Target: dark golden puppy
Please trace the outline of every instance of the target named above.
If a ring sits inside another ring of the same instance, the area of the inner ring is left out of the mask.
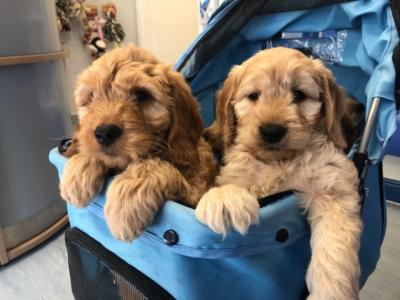
[[[67,150],[67,155],[72,156],[67,163],[60,185],[61,195],[67,201],[79,207],[86,206],[93,197],[102,189],[105,177],[111,169],[120,169],[122,173],[117,175],[107,190],[105,210],[106,219],[113,235],[121,240],[131,240],[141,234],[145,227],[151,224],[154,216],[166,199],[176,199],[194,206],[213,181],[217,169],[209,145],[202,139],[203,124],[198,111],[197,103],[183,77],[169,66],[159,63],[153,55],[144,50],[131,46],[114,50],[97,60],[79,76],[75,93],[75,100],[78,111],[79,121],[75,132],[73,145]]]
[[[217,99],[216,121],[206,132],[215,149],[224,153],[225,164],[216,180],[218,186],[209,190],[201,199],[196,210],[197,218],[218,233],[225,234],[230,226],[244,234],[250,225],[258,222],[259,208],[257,198],[286,190],[293,190],[298,193],[301,206],[307,214],[311,227],[312,236],[311,241],[312,257],[307,274],[307,282],[310,293],[309,299],[358,299],[360,269],[358,258],[359,240],[362,227],[359,201],[357,172],[354,165],[343,152],[347,145],[342,123],[346,115],[345,108],[349,106],[348,97],[336,83],[331,72],[318,60],[311,60],[298,51],[285,48],[276,48],[260,52],[230,72]],[[347,116],[349,122],[357,118],[357,114]],[[353,139],[351,131],[348,139]]]

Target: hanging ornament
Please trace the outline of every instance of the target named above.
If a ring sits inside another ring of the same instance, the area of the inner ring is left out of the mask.
[[[86,19],[86,8],[85,0],[73,0],[73,5],[72,9],[74,14],[74,18],[80,21],[82,26],[83,25],[86,24],[87,20]]]
[[[56,4],[55,2],[56,8],[57,22],[58,30],[61,32],[71,31],[71,22],[75,19],[73,7],[72,9],[73,4],[71,0],[56,0]]]
[[[83,29],[83,36],[82,41],[90,52],[92,58],[96,59],[105,53],[108,44],[115,46],[121,45],[125,37],[125,33],[123,27],[116,19],[117,9],[115,4],[111,2],[105,3],[102,7],[102,12],[105,18],[104,19],[98,15],[97,5],[93,4],[86,4],[85,0],[56,0],[57,20],[59,31],[70,31],[72,21],[79,22]]]
[[[85,7],[85,15],[86,21],[84,24],[84,31],[83,42],[89,50],[91,54],[92,58],[97,58],[104,54],[107,47],[107,45],[104,39],[103,31],[104,19],[98,16],[97,8],[96,5],[88,4]]]
[[[115,4],[111,2],[107,2],[109,3],[104,4],[102,8],[103,14],[106,20],[105,21],[103,28],[104,36],[106,40],[110,43],[114,43],[114,45],[117,45],[121,44],[125,37],[125,33],[121,24],[116,21],[116,17],[117,9]]]

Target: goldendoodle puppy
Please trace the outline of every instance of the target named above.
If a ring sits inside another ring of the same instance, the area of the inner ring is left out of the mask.
[[[75,93],[75,101],[78,111],[79,120],[73,138],[73,143],[65,153],[70,157],[67,163],[60,183],[61,197],[78,207],[84,207],[102,190],[105,178],[110,171],[116,169],[122,172],[114,178],[107,190],[104,211],[110,230],[116,238],[126,241],[132,240],[143,232],[144,228],[152,223],[153,218],[166,199],[175,199],[194,206],[213,182],[217,169],[210,147],[201,136],[203,129],[203,123],[199,115],[197,103],[182,75],[174,70],[168,65],[161,64],[151,53],[132,45],[113,50],[97,60],[79,76]]]
[[[258,222],[259,206],[257,198],[285,190],[293,190],[297,192],[311,227],[312,236],[311,240],[312,256],[306,278],[310,294],[309,299],[358,299],[360,269],[358,259],[359,241],[362,227],[358,189],[359,180],[355,167],[342,151],[347,147],[341,124],[344,116],[347,95],[337,85],[331,72],[318,60],[312,60],[296,50],[284,48],[275,48],[260,52],[239,66],[233,67],[217,99],[216,120],[206,133],[214,148],[224,153],[224,165],[216,180],[218,187],[211,188],[199,202],[196,213],[199,220],[217,232],[226,234],[230,226],[244,234],[250,225]]]

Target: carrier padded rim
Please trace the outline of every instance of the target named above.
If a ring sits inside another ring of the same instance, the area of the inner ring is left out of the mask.
[[[210,279],[207,283],[213,286],[227,281],[231,282],[245,270],[254,270],[262,265],[262,275],[256,271],[265,281],[264,292],[277,287],[280,276],[288,276],[289,270],[293,270],[294,263],[299,272],[290,275],[293,280],[297,281],[297,288],[304,290],[304,273],[310,257],[309,240],[309,232],[305,219],[298,211],[296,198],[290,196],[263,207],[260,211],[266,211],[265,215],[260,215],[262,230],[250,229],[254,240],[231,231],[224,240],[196,220],[192,210],[177,203],[168,200],[157,217],[154,225],[149,227],[144,235],[130,243],[121,242],[112,237],[102,213],[102,204],[105,200],[104,193],[95,198],[87,208],[77,208],[68,204],[68,213],[71,226],[76,227],[98,241],[106,248],[165,288],[170,294],[179,299],[192,299],[187,295],[193,295],[193,291],[199,295],[207,295],[208,291],[202,289],[202,284],[198,282],[198,276]],[[361,241],[360,262],[362,267],[361,286],[375,269],[379,256],[379,251],[385,231],[385,206],[382,189],[378,185],[380,174],[375,166],[370,166],[365,181],[365,204],[363,212],[364,230]],[[57,168],[61,176],[66,159],[54,148],[50,154],[50,160]],[[179,235],[178,244],[167,245],[162,239],[164,232],[172,229]],[[294,242],[289,241],[298,218],[304,230]],[[273,247],[263,244],[268,241],[282,244]],[[253,247],[248,248],[246,242],[251,246],[261,243],[255,254]],[[186,279],[187,283],[182,287],[181,278]],[[231,296],[237,294],[233,291],[229,291]],[[233,247],[227,249],[227,242]],[[246,284],[253,284],[252,279]],[[227,270],[233,271],[226,274]]]
[[[297,197],[291,193],[285,193],[282,198],[260,209],[260,220],[259,225],[250,227],[245,237],[233,230],[225,237],[212,231],[206,226],[197,221],[194,210],[172,201],[167,201],[155,219],[152,226],[148,227],[140,238],[155,246],[183,255],[193,257],[215,259],[226,257],[232,257],[256,255],[268,251],[286,247],[309,234],[309,227],[298,206]],[[80,211],[86,211],[100,219],[105,220],[103,209],[105,202],[105,192],[112,179],[110,178],[101,193],[84,209],[77,209],[71,205],[68,205],[69,210]],[[60,179],[67,159],[54,148],[50,153],[49,158],[52,164],[56,166]],[[172,245],[166,243],[164,237],[165,232],[172,229],[179,233],[179,242]],[[277,236],[283,229],[287,235],[283,240]]]

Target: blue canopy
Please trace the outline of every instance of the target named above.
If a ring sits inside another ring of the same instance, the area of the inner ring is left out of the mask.
[[[328,30],[345,31],[346,37],[342,46],[341,60],[326,64],[334,73],[338,82],[350,93],[370,108],[373,98],[378,97],[382,99],[378,113],[378,117],[369,146],[369,157],[375,162],[382,158],[384,149],[396,129],[395,114],[395,82],[396,74],[392,59],[393,51],[399,40],[390,6],[388,0],[354,1],[332,5],[310,10],[281,11],[289,8],[284,4],[291,1],[279,1],[280,6],[274,1],[245,1],[233,0],[226,3],[224,8],[217,13],[203,32],[181,58],[177,64],[177,68],[182,71],[190,82],[193,90],[203,108],[202,114],[208,126],[213,120],[214,94],[225,78],[232,65],[239,64],[252,55],[265,47],[265,42],[274,38],[281,32],[301,33],[323,32]],[[297,5],[301,5],[299,1],[292,1]],[[236,18],[233,23],[231,18]]]

